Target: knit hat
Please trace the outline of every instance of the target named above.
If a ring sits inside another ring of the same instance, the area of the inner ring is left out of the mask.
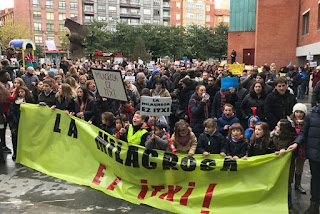
[[[152,72],[152,77],[156,76],[154,75],[161,72],[157,69],[154,69]]]
[[[262,72],[258,73],[257,76],[260,76],[265,82],[266,76],[266,75]]]
[[[305,113],[306,116],[307,114],[307,106],[305,104],[301,103],[298,103],[294,105],[293,109],[293,113],[298,110],[299,110]]]
[[[316,70],[320,70],[320,66],[318,66],[317,65]]]
[[[52,78],[54,78],[55,74],[56,73],[52,70],[50,70],[49,72],[48,70],[48,75]]]

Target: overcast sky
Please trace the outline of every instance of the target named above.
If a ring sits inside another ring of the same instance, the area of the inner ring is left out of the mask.
[[[0,8],[1,10],[6,8],[10,8],[13,7],[13,0],[0,0]],[[224,1],[222,0],[215,0],[216,8],[219,8],[220,4]]]
[[[13,7],[13,0],[0,0],[0,9],[2,10],[6,8],[10,8]]]

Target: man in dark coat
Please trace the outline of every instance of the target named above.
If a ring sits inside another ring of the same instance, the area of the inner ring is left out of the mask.
[[[235,63],[237,54],[235,50],[232,50],[231,57],[231,64],[234,64]]]
[[[265,105],[264,109],[266,118],[269,125],[270,130],[273,130],[280,119],[285,119],[291,114],[292,114],[293,107],[296,103],[296,100],[294,95],[289,92],[288,87],[286,79],[281,77],[282,78],[278,78],[275,82],[275,90],[266,97]]]
[[[69,69],[69,63],[66,59],[66,57],[63,57],[61,58],[60,67],[63,71],[65,75],[66,75]]]
[[[317,106],[318,106],[318,104],[320,101],[320,82],[318,82],[314,88],[313,92],[312,93],[312,99],[311,103],[312,107]]]
[[[294,67],[292,65],[289,69],[289,72],[285,75],[287,76],[285,76],[288,82],[288,84],[293,91],[295,96],[297,96],[297,90],[299,85],[301,84],[302,80],[300,75],[299,72],[295,71]]]
[[[320,191],[320,111],[318,105],[312,108],[310,113],[306,116],[303,127],[300,132],[298,136],[294,141],[295,143],[287,148],[291,151],[297,148],[297,146],[306,143],[306,156],[309,160],[310,168],[312,177],[311,178],[311,203],[309,207],[305,213],[319,213]]]

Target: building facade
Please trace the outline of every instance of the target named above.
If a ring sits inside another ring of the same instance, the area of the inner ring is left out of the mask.
[[[170,0],[107,0],[83,0],[83,23],[88,24],[94,19],[101,21],[105,20],[108,24],[109,30],[115,30],[117,23],[126,23],[130,25],[138,25],[148,23],[159,25],[170,25]]]
[[[214,25],[215,27],[220,25],[220,23],[224,22],[225,24],[229,26],[230,18],[230,10],[226,9],[215,9],[215,25]]]
[[[0,10],[0,26],[4,25],[5,23],[9,24],[6,22],[12,22],[14,21],[14,17],[13,8],[7,8],[3,10]]]
[[[171,0],[171,25],[178,26],[183,26],[188,28],[189,27],[193,25],[213,27],[215,27],[215,5],[214,0],[204,1],[198,0],[200,1],[194,0]]]
[[[60,45],[59,36],[64,33],[65,29],[64,24],[67,17],[82,24],[82,0],[14,0],[14,7],[13,9],[15,18],[21,18],[29,28],[33,35],[34,42],[38,45],[45,46],[45,40],[54,40],[57,47]]]
[[[237,52],[237,56],[236,61],[240,63],[262,65],[266,63],[270,64],[275,62],[278,67],[287,66],[291,63],[300,66],[306,63],[306,56],[310,54],[319,62],[320,50],[320,37],[319,26],[320,19],[319,0],[270,0],[266,1],[260,0],[231,0],[230,7],[230,25],[228,37],[228,56],[229,58],[233,49]]]

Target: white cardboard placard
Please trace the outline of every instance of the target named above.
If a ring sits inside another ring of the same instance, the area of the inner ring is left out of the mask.
[[[142,115],[153,116],[170,116],[171,110],[171,104],[172,102],[171,97],[153,97],[143,96],[141,97],[140,106],[140,111]]]

